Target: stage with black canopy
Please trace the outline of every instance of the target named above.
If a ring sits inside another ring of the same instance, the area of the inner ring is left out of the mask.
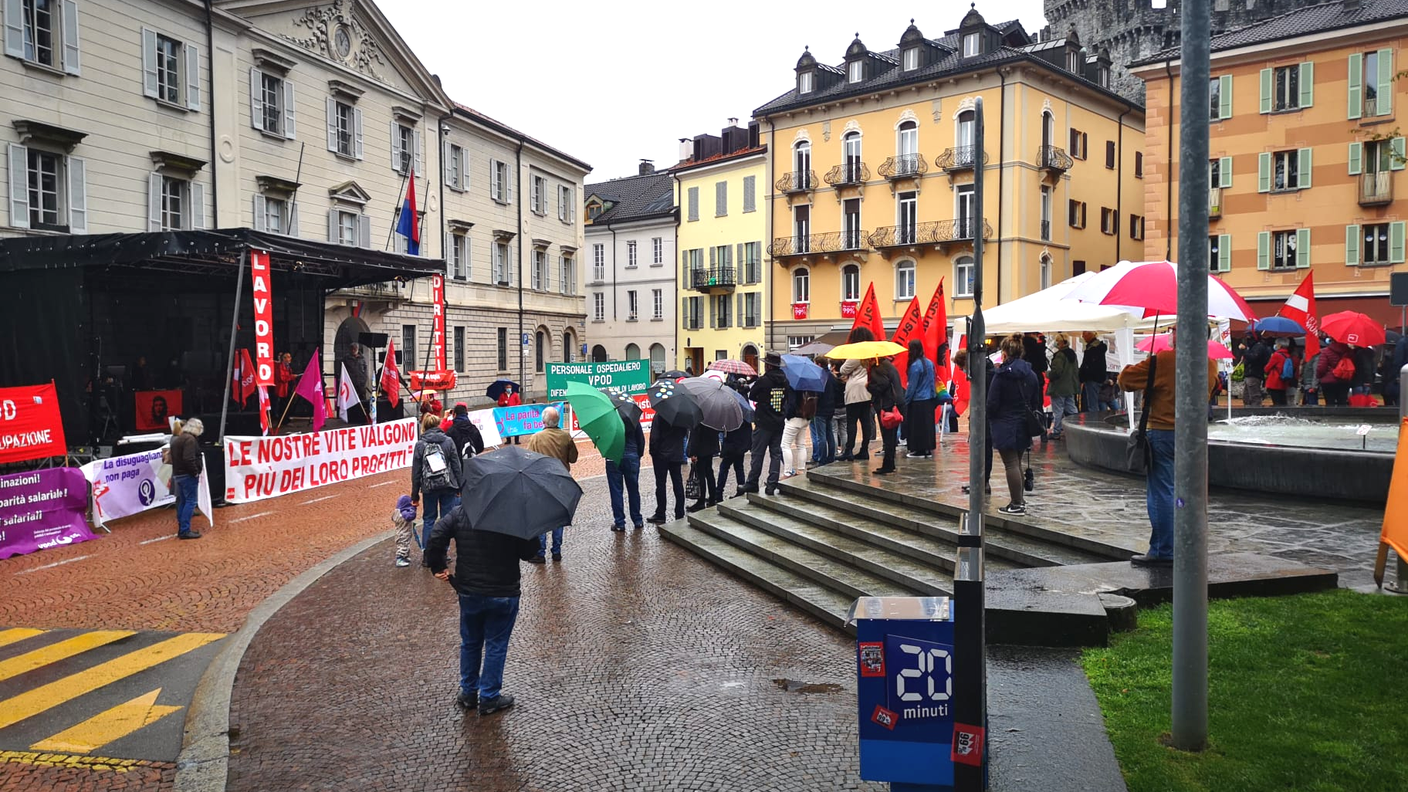
[[[238,283],[241,302],[234,314],[236,349],[253,349],[253,310],[247,254],[252,250],[269,252],[272,277],[275,352],[292,352],[294,373],[300,374],[315,349],[323,349],[325,298],[337,289],[396,280],[403,281],[444,272],[443,261],[240,229],[222,230],[0,238],[0,387],[56,381],[68,444],[77,445],[113,432],[101,424],[115,413],[121,432],[132,432],[132,403],[127,399],[138,358],[145,357],[151,385],[183,390],[182,414],[219,418],[230,365],[230,335]],[[215,440],[216,426],[208,420],[207,440]]]

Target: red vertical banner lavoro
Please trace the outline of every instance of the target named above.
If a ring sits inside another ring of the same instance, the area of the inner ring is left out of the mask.
[[[446,371],[445,318],[444,285],[443,276],[437,274],[431,276],[431,284],[433,304],[432,356],[436,371]]]
[[[255,345],[255,384],[261,386],[275,386],[274,373],[272,319],[272,295],[269,253],[261,251],[250,251],[250,261],[254,315]]]

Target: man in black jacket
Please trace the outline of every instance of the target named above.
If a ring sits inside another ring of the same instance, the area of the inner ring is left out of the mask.
[[[665,524],[668,504],[666,486],[667,477],[672,481],[675,499],[674,519],[679,520],[685,517],[685,491],[682,474],[687,430],[675,427],[657,416],[653,422],[648,444],[656,481],[656,511],[646,522],[656,525]]]
[[[1083,412],[1101,412],[1100,392],[1102,387],[1108,383],[1109,379],[1107,368],[1107,344],[1093,332],[1085,331],[1082,336],[1085,348],[1078,370],[1078,374],[1083,400]]]
[[[539,547],[538,538],[522,539],[472,527],[457,506],[437,522],[430,535],[425,552],[428,563],[437,578],[450,582],[458,594],[460,610],[460,688],[456,702],[466,709],[477,708],[481,717],[513,706],[515,697],[500,692],[510,636],[518,614],[520,593],[520,562],[536,557]],[[446,564],[446,552],[452,537],[456,545],[456,567],[453,577]]]
[[[468,416],[467,405],[462,402],[455,405],[453,413],[453,420],[446,434],[451,440],[462,459],[468,459],[483,452],[484,446],[481,432]]]
[[[739,492],[758,492],[764,457],[768,454],[769,470],[765,493],[772,496],[776,492],[782,464],[782,435],[785,423],[783,407],[787,398],[788,383],[781,369],[782,363],[781,358],[777,353],[769,352],[765,358],[765,373],[752,385],[747,397],[755,403],[755,426],[753,434],[752,453],[749,478]]]
[[[1252,333],[1253,342],[1243,358],[1244,375],[1243,384],[1243,398],[1244,406],[1255,407],[1262,406],[1265,394],[1264,386],[1265,368],[1270,361],[1272,353],[1270,346],[1257,334]]]

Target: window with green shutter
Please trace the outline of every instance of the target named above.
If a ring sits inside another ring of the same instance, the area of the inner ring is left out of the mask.
[[[1299,108],[1308,108],[1313,106],[1314,62],[1306,62],[1299,65]]]
[[[1349,144],[1348,163],[1348,171],[1349,175],[1359,175],[1363,169],[1362,163],[1363,157],[1363,144],[1359,142],[1353,142]]]
[[[1347,114],[1349,119],[1358,119],[1362,117],[1363,111],[1363,54],[1355,53],[1348,56]]]
[[[1389,260],[1391,264],[1400,264],[1405,262],[1405,231],[1408,226],[1408,222],[1400,221],[1390,223]]]
[[[1271,237],[1270,232],[1258,232],[1257,255],[1257,269],[1263,271],[1270,270],[1270,259]]]
[[[1359,246],[1360,232],[1360,226],[1356,224],[1346,225],[1345,238],[1345,262],[1346,266],[1358,266],[1360,263],[1360,250]]]
[[[1232,157],[1223,157],[1219,159],[1219,174],[1220,178],[1219,187],[1224,188],[1230,188],[1232,185]]]
[[[1305,189],[1312,186],[1312,171],[1313,167],[1312,158],[1312,148],[1302,148],[1298,150],[1298,157],[1297,180],[1295,186],[1299,189]]]
[[[1220,83],[1219,90],[1219,119],[1226,119],[1232,117],[1232,78],[1229,74],[1218,77]]]
[[[1403,170],[1408,162],[1408,148],[1405,147],[1405,137],[1396,137],[1389,140],[1390,148],[1389,166],[1391,170]]]
[[[1299,269],[1310,268],[1310,255],[1311,249],[1310,232],[1310,228],[1301,228],[1296,231],[1296,245],[1294,249],[1294,266]]]
[[[1270,191],[1272,182],[1271,176],[1272,172],[1272,154],[1268,152],[1262,152],[1258,154],[1258,192],[1264,193]]]
[[[1377,51],[1376,108],[1376,114],[1381,117],[1392,114],[1392,83],[1394,75],[1392,60],[1393,49],[1385,48]]]

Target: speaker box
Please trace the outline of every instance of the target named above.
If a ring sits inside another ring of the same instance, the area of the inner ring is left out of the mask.
[[[378,348],[386,348],[388,341],[388,334],[383,333],[361,332],[358,337],[358,341],[363,347]]]

